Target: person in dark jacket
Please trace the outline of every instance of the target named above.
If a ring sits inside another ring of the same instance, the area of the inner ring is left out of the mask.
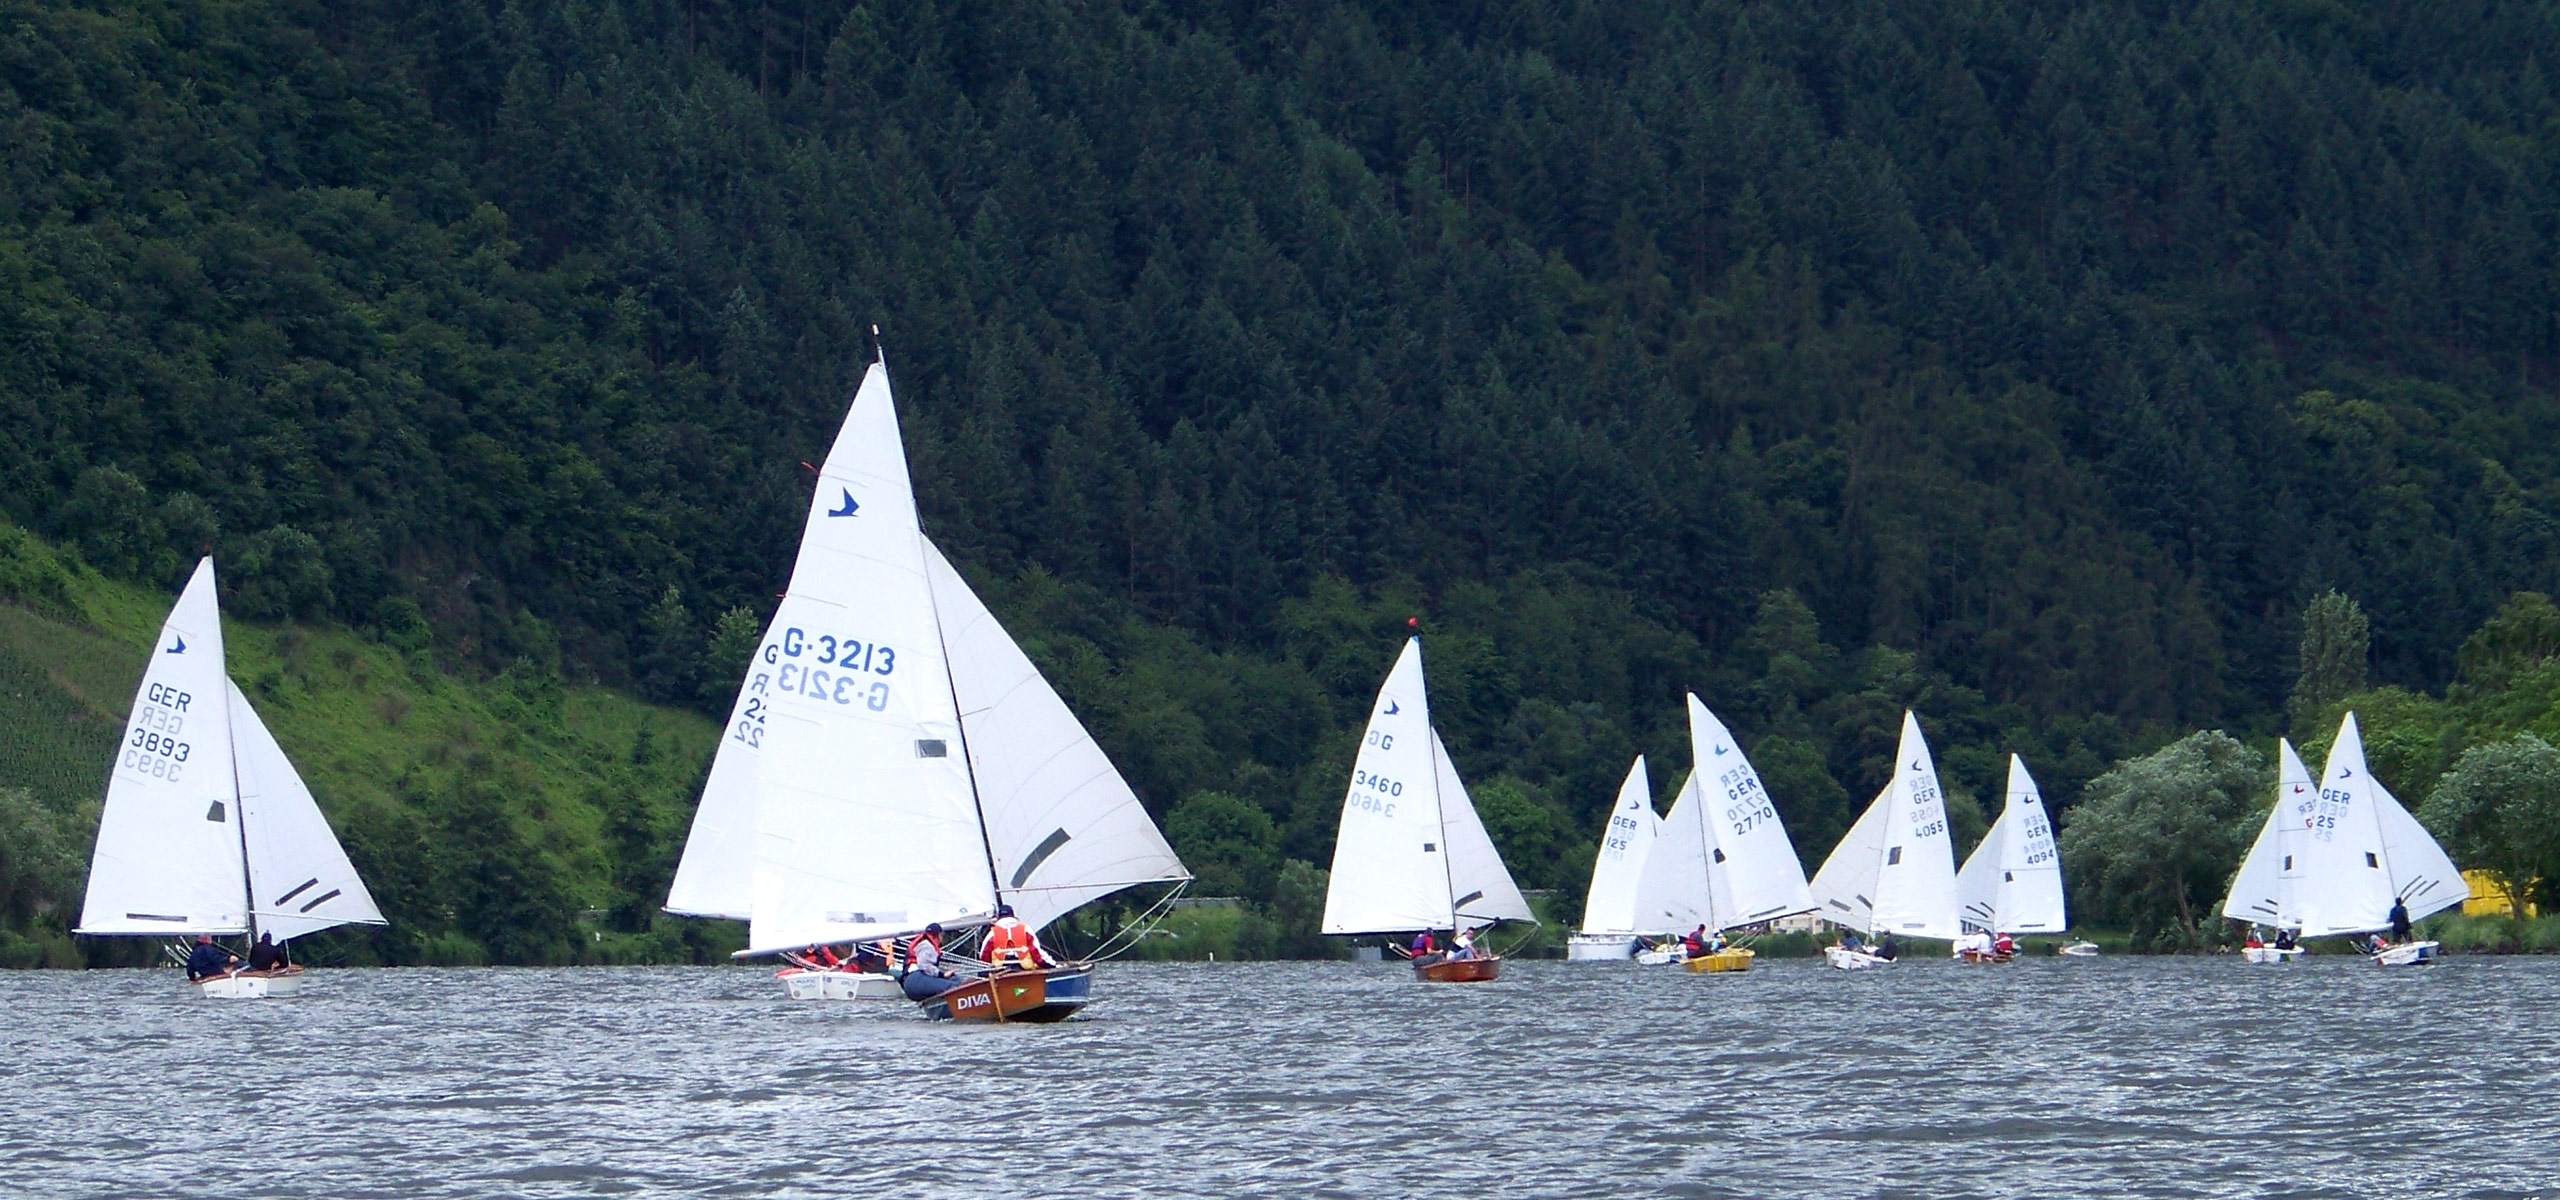
[[[210,935],[199,934],[195,946],[186,963],[187,974],[190,981],[197,981],[226,974],[239,964],[239,959],[222,946],[214,943]]]
[[[270,933],[262,933],[258,941],[251,949],[248,960],[249,968],[256,971],[280,970],[291,966],[289,958],[283,948],[275,943]]]
[[[1883,936],[1873,952],[1875,956],[1886,961],[1893,961],[1898,959],[1898,946],[1892,934],[1888,933]]]
[[[2395,897],[2395,901],[2389,913],[2389,918],[2392,934],[2392,940],[2397,943],[2409,943],[2412,939],[2412,922],[2404,900]]]

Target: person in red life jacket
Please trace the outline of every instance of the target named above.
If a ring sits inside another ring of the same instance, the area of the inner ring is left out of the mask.
[[[815,969],[832,969],[839,965],[841,961],[828,945],[820,945],[812,948],[806,956]]]
[[[2013,937],[2003,931],[1994,939],[1993,950],[1997,957],[2006,958],[2013,956],[2016,948],[2016,943]]]
[[[1682,944],[1687,956],[1693,958],[1702,957],[1708,952],[1705,927],[1702,922],[1698,927],[1682,939]]]
[[[1035,933],[1015,916],[1010,905],[999,904],[996,921],[988,928],[984,944],[984,956],[989,963],[1000,968],[1028,969],[1049,966],[1050,962],[1040,947]]]
[[[914,1000],[927,999],[959,985],[961,980],[941,964],[941,942],[943,930],[939,923],[932,923],[910,942],[905,959],[905,968],[901,977],[902,990],[907,997]]]

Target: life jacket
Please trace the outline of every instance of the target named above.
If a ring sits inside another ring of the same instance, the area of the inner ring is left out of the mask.
[[[905,958],[905,967],[911,970],[917,967],[919,949],[929,944],[936,950],[938,957],[940,949],[940,939],[933,934],[920,934],[910,941]]]
[[[1001,918],[990,926],[985,941],[986,958],[989,962],[1002,964],[1036,958],[1032,931],[1017,918]]]

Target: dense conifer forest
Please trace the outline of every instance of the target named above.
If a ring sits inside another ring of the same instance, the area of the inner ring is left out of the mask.
[[[2560,589],[2560,260],[2560,11],[2512,3],[1271,3],[850,4],[839,0],[223,0],[186,4],[10,0],[0,29],[0,515],[119,580],[171,590],[201,550],[221,556],[233,616],[349,629],[472,677],[600,683],[718,716],[789,568],[809,480],[865,363],[886,354],[929,527],[1082,715],[1214,893],[1302,911],[1371,692],[1418,616],[1443,733],[1517,875],[1573,908],[1616,780],[1642,750],[1666,799],[1687,756],[1679,695],[1695,689],[1744,740],[1810,866],[1882,781],[1902,708],[1921,713],[1952,791],[1962,846],[2018,751],[2065,812],[2088,781],[2198,729],[2313,735],[2369,687],[2436,709],[2398,787],[2414,804],[2474,741],[2552,724],[2551,707],[2511,703],[2475,730],[2455,717],[2560,650],[2523,593]],[[658,819],[586,902],[644,926],[683,825]],[[2305,606],[2335,590],[2370,626],[2343,684],[2306,672]],[[431,896],[394,921],[451,922]]]

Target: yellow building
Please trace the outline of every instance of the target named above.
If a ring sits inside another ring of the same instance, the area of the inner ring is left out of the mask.
[[[2498,875],[2487,870],[2463,870],[2462,875],[2471,892],[2462,907],[2465,916],[2504,916],[2510,913],[2510,899]],[[2536,905],[2518,898],[2522,917],[2538,916]]]

